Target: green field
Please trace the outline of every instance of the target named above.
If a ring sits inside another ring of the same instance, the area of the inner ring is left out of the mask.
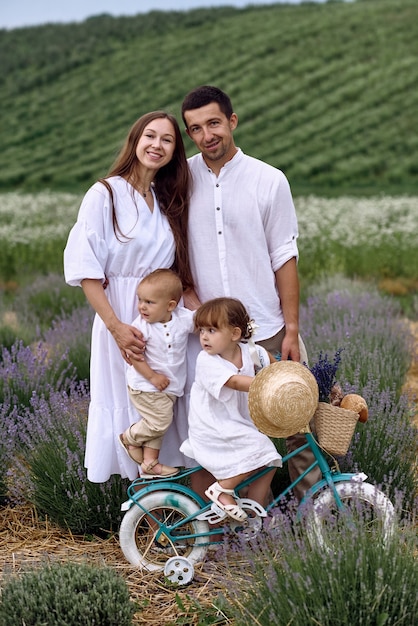
[[[0,98],[1,123],[0,189],[42,190],[46,188],[81,192],[98,177],[106,173],[129,127],[138,116],[149,110],[163,108],[179,114],[182,98],[189,89],[204,83],[215,84],[228,91],[241,121],[236,134],[237,143],[246,151],[284,170],[296,194],[336,195],[417,194],[418,188],[418,5],[417,0],[359,0],[355,2],[308,3],[235,9],[228,7],[178,12],[154,12],[130,18],[115,18],[104,14],[79,24],[55,25],[0,31],[0,56],[2,63]],[[194,146],[186,139],[189,155]]]

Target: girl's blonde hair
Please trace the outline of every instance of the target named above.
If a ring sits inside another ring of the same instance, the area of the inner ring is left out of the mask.
[[[237,299],[226,297],[222,297],[210,300],[201,305],[195,314],[194,321],[195,330],[197,331],[201,328],[212,328],[221,329],[229,326],[234,327],[238,327],[241,331],[241,338],[245,340],[249,339],[252,334],[251,321],[247,312],[243,304]]]

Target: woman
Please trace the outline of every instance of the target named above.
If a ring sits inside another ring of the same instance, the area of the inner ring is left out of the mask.
[[[135,358],[141,360],[144,346],[140,333],[130,324],[136,315],[136,290],[140,279],[159,267],[174,268],[180,276],[185,290],[192,290],[192,280],[188,262],[187,233],[189,174],[181,132],[174,117],[164,112],[159,111],[146,114],[137,120],[131,129],[120,153],[107,177],[96,182],[87,192],[81,204],[77,221],[70,233],[64,253],[65,282],[73,286],[81,286],[88,300],[96,312],[92,332],[90,376],[91,399],[88,420],[85,463],[89,480],[93,482],[104,482],[114,473],[134,480],[138,475],[138,467],[123,451],[117,440],[119,433],[123,432],[138,418],[129,399],[126,382],[126,369]],[[183,432],[176,435],[176,425],[172,424],[173,436],[167,433],[165,449],[165,462],[171,465],[182,465],[183,459],[178,450],[187,424],[183,424]]]

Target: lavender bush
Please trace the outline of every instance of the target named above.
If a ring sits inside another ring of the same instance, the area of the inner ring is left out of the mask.
[[[346,457],[340,460],[341,466],[348,471],[360,469],[369,475],[369,480],[385,487],[391,497],[395,498],[398,491],[403,492],[406,506],[410,508],[414,506],[417,489],[417,482],[414,462],[418,440],[417,430],[412,423],[409,403],[400,391],[412,358],[418,358],[412,352],[412,337],[408,328],[399,315],[399,308],[393,300],[382,296],[372,287],[365,289],[363,284],[335,277],[315,286],[315,295],[309,297],[301,309],[301,325],[313,370],[325,351],[332,355],[342,348],[341,359],[336,376],[345,393],[355,392],[363,396],[369,407],[369,421],[365,424],[358,424],[352,444]]]
[[[68,316],[61,316],[53,321],[51,327],[46,330],[42,335],[44,341],[55,354],[65,353],[69,362],[74,366],[76,374],[78,380],[86,380],[89,378],[91,330],[93,318],[93,312],[89,304],[85,304],[75,309]]]
[[[255,545],[244,544],[240,546],[240,558],[244,558],[247,566],[240,571],[240,576],[227,577],[224,586],[227,602],[221,606],[236,626],[255,624],[262,626],[305,626],[309,624],[319,624],[323,626],[344,626],[348,624],[360,624],[382,626],[411,626],[418,611],[418,562],[414,556],[418,547],[416,532],[410,526],[394,538],[389,545],[383,546],[380,541],[371,541],[362,524],[351,524],[345,533],[340,531],[335,536],[335,547],[333,551],[313,550],[303,535],[296,534],[288,516],[282,515],[276,522],[275,528]]]
[[[35,504],[40,514],[48,515],[49,519],[76,533],[97,533],[116,528],[120,520],[120,502],[126,499],[127,482],[115,477],[102,486],[87,481],[84,462],[86,422],[89,397],[88,386],[92,310],[85,302],[81,290],[68,289],[70,293],[79,292],[83,298],[80,306],[75,299],[67,298],[68,293],[62,283],[62,277],[48,276],[40,279],[33,285],[21,290],[15,300],[16,313],[14,318],[17,334],[21,333],[25,313],[29,322],[31,343],[26,345],[22,339],[16,340],[9,349],[3,346],[0,352],[0,495],[15,503],[29,501]],[[86,381],[83,385],[76,386],[76,380]]]
[[[339,349],[343,349],[343,356],[339,369],[339,378],[357,387],[358,393],[372,380],[376,380],[380,389],[400,389],[411,361],[412,337],[405,322],[400,317],[400,309],[394,300],[388,297],[384,297],[373,287],[338,277],[334,277],[310,288],[306,302],[301,308],[301,331],[308,350],[312,366],[321,352],[332,355]]]
[[[19,439],[25,451],[22,455],[20,446],[15,446],[13,467],[9,470],[10,497],[14,502],[31,501],[40,513],[61,526],[79,534],[91,533],[98,534],[115,530],[120,522],[120,503],[126,499],[127,482],[115,476],[105,484],[92,483],[87,480],[84,465],[86,418],[89,395],[84,385],[80,384],[71,388],[69,392],[50,392],[48,399],[33,395],[29,406],[22,410],[9,428],[16,428],[18,435],[14,440]]]
[[[29,346],[20,341],[0,353],[0,438],[5,443],[0,449],[0,484],[7,484],[9,497],[14,501],[30,500],[52,520],[77,532],[96,532],[100,529],[112,529],[118,523],[120,502],[126,499],[124,482],[116,478],[103,485],[94,485],[87,481],[84,468],[84,448],[87,408],[89,396],[87,385],[76,386],[75,380],[87,380],[92,311],[85,303],[75,308],[69,305],[67,311],[57,303],[56,316],[47,329],[38,329],[37,343]],[[301,308],[301,327],[313,368],[326,358],[331,366],[331,379],[337,379],[346,393],[352,391],[364,396],[369,406],[369,421],[366,425],[359,424],[347,455],[338,461],[346,471],[362,470],[369,475],[369,479],[383,487],[392,499],[399,500],[399,493],[403,494],[400,506],[414,510],[416,493],[415,452],[417,444],[417,431],[411,424],[408,403],[400,391],[411,357],[411,338],[399,315],[399,310],[392,300],[383,297],[375,290],[353,281],[338,278],[331,281],[327,279],[316,285]]]
[[[22,341],[17,341],[10,349],[2,348],[0,352],[0,402],[7,403],[11,406],[28,406],[33,396],[44,395],[49,395],[51,389],[67,389],[74,379],[74,367],[68,361],[66,353],[61,352],[54,354],[47,345],[41,342],[31,346],[25,346]]]
[[[136,606],[130,599],[129,590],[123,578],[111,567],[93,565],[86,562],[77,563],[67,562],[45,562],[41,566],[24,571],[21,577],[10,577],[4,582],[0,603],[0,621],[3,626],[31,625],[79,626],[132,626]]]

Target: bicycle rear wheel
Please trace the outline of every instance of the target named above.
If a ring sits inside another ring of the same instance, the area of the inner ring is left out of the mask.
[[[336,538],[346,529],[353,529],[353,524],[362,526],[372,537],[387,543],[393,535],[396,525],[396,515],[392,504],[385,494],[369,483],[349,482],[342,482],[334,485],[339,497],[344,505],[343,509],[338,509],[332,488],[327,488],[316,497],[313,502],[306,505],[305,517],[305,526],[308,538],[312,546],[321,549],[330,550],[334,548]]]
[[[147,494],[139,500],[141,507],[134,504],[124,516],[120,525],[119,538],[121,548],[125,557],[132,565],[139,566],[149,571],[158,571],[163,570],[167,560],[174,556],[185,557],[193,564],[204,559],[207,547],[208,537],[186,537],[190,535],[207,533],[209,529],[207,522],[194,519],[182,523],[182,521],[200,511],[199,506],[190,498],[183,494],[171,491],[156,491]],[[167,532],[157,536],[161,525],[165,527]]]

